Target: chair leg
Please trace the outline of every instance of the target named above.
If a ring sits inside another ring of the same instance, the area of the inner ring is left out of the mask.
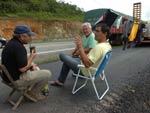
[[[34,102],[37,102],[37,100],[33,98],[29,95],[26,93],[24,93],[24,96]]]
[[[8,97],[7,100],[8,101],[9,101],[16,90],[14,87],[11,92],[10,92]]]
[[[21,103],[24,98],[23,92],[21,92],[21,95],[17,101],[18,102],[15,102],[12,100],[11,99],[12,96],[16,90],[14,87],[13,89],[10,93],[8,98],[8,102],[12,105],[13,105],[13,106],[12,110],[16,110],[16,109]]]
[[[16,110],[16,109],[21,103],[24,98],[24,96],[22,95],[15,104],[13,108],[12,109],[12,110]]]
[[[8,97],[7,101],[12,105],[13,105],[13,106],[12,110],[16,110],[16,109],[21,103],[24,98],[25,97],[26,97],[35,102],[37,102],[37,100],[32,98],[33,97],[30,97],[26,92],[29,90],[27,89],[23,91],[18,91],[22,94],[21,95],[17,101],[18,102],[15,102],[12,100],[11,99],[12,96],[16,90],[17,89],[13,88]]]
[[[11,99],[12,96],[16,90],[14,87],[11,92],[9,94],[8,99],[7,97],[6,102],[8,102],[12,105],[14,106],[15,104]]]
[[[27,92],[32,90],[33,86],[34,85],[32,85],[28,87],[22,92],[24,97],[27,97],[25,98],[29,99],[34,102],[37,102],[37,100],[29,95]]]
[[[84,87],[85,86],[86,86],[88,79],[85,79],[84,85],[83,83],[79,88],[76,89],[76,87],[78,80],[79,77],[77,76],[72,90],[72,94],[74,94]]]
[[[92,79],[92,84],[94,88],[94,90],[98,99],[101,100],[105,95],[108,91],[109,90],[109,86],[105,75],[104,78],[107,88],[106,89],[101,96],[100,96],[98,92],[94,81],[96,80]]]
[[[101,79],[104,80],[105,76],[104,70],[100,76]]]

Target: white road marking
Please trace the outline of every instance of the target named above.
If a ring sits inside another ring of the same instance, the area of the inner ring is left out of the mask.
[[[63,49],[53,50],[49,51],[37,52],[37,55],[43,54],[52,53],[64,51],[73,50],[75,48],[65,48],[67,49]],[[1,61],[1,56],[0,59]],[[28,53],[28,55],[29,55],[29,54]]]
[[[37,55],[43,54],[52,53],[64,51],[73,50],[75,48],[68,48],[64,49],[54,50],[48,51],[38,52]]]

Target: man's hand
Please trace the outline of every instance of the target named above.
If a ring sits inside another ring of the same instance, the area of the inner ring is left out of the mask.
[[[32,62],[32,66],[33,70],[40,70],[39,66],[37,64],[33,63]]]
[[[32,63],[35,57],[36,57],[36,54],[33,50],[30,54],[30,56],[29,56],[27,65],[25,67],[19,68],[20,73],[21,72],[24,72],[31,68],[32,67]]]
[[[30,54],[29,59],[31,58],[33,60],[36,56],[36,54],[33,49]]]
[[[89,67],[94,63],[90,61],[87,56],[82,45],[82,40],[80,36],[79,36],[77,37],[76,38],[76,45],[78,49],[80,56],[81,59],[83,64],[86,66],[84,67]]]
[[[76,39],[76,45],[78,49],[83,48],[82,44],[82,40],[80,36],[77,36]]]

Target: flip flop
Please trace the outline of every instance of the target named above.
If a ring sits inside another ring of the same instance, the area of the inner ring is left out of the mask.
[[[50,85],[55,86],[57,86],[60,87],[64,85],[61,83],[56,82],[58,81],[50,81]]]

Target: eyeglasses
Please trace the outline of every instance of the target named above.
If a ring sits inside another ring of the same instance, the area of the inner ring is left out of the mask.
[[[100,32],[100,30],[95,30],[95,32]]]

